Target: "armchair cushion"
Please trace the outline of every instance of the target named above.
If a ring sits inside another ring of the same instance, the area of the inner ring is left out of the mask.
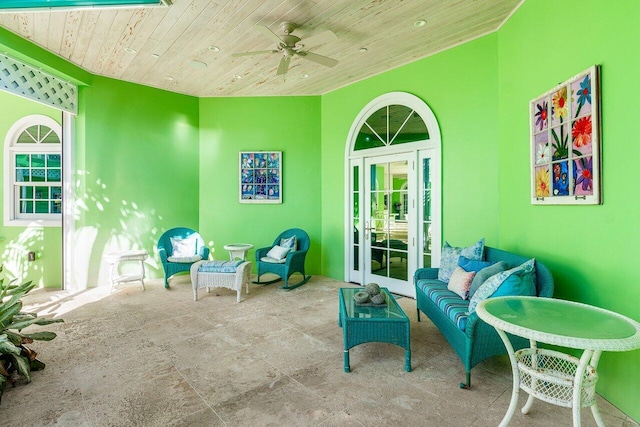
[[[197,254],[197,236],[193,234],[187,237],[170,237],[172,248],[172,257],[189,257]]]
[[[167,258],[168,263],[169,262],[176,263],[192,263],[200,260],[203,258],[199,255],[192,255],[190,256],[171,256]]]
[[[286,263],[286,257],[279,260],[274,258],[268,257],[265,256],[265,257],[260,258],[260,261],[268,263],[277,264],[282,264]]]
[[[297,249],[297,239],[295,235],[294,235],[287,238],[282,238],[281,237],[279,246],[280,246],[284,248],[288,248],[292,250],[292,251],[296,251]]]
[[[276,259],[274,260],[280,261],[286,258],[287,254],[292,250],[292,247],[285,247],[277,245],[275,245],[269,251],[266,256],[266,257]]]

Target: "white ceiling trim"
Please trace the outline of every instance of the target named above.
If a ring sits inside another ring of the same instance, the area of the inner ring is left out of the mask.
[[[17,59],[10,57],[5,54],[0,54],[0,89],[5,91],[51,107],[77,115],[78,95],[78,91],[77,86],[60,79],[53,75],[25,63]]]

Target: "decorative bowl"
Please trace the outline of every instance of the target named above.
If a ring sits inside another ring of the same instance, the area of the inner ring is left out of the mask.
[[[385,294],[383,293],[378,293],[378,294],[371,296],[371,302],[375,304],[384,304],[386,301]]]
[[[360,292],[356,292],[353,297],[357,304],[358,303],[366,303],[369,299],[369,295],[368,293],[363,291],[358,291]]]
[[[365,288],[366,292],[370,295],[372,296],[376,295],[380,293],[380,288],[378,284],[376,283],[370,283],[365,286]]]

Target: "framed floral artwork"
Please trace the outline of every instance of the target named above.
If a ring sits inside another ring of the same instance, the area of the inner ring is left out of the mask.
[[[261,151],[257,152],[239,152],[239,163],[240,203],[260,203],[275,204],[282,203],[282,152],[278,151],[270,151],[268,152]]]
[[[536,98],[530,102],[530,152],[531,198],[532,204],[601,204],[600,134],[599,83],[599,66],[593,66]]]

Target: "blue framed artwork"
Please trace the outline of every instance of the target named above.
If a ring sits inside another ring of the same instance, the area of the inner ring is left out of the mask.
[[[599,69],[597,65],[588,69],[553,88],[530,102],[530,146],[531,200],[532,204],[600,204],[602,200],[601,189],[600,144],[600,104]]]
[[[239,161],[240,203],[260,203],[275,204],[282,203],[282,152],[278,151],[266,151],[250,152],[247,151],[239,153]]]

